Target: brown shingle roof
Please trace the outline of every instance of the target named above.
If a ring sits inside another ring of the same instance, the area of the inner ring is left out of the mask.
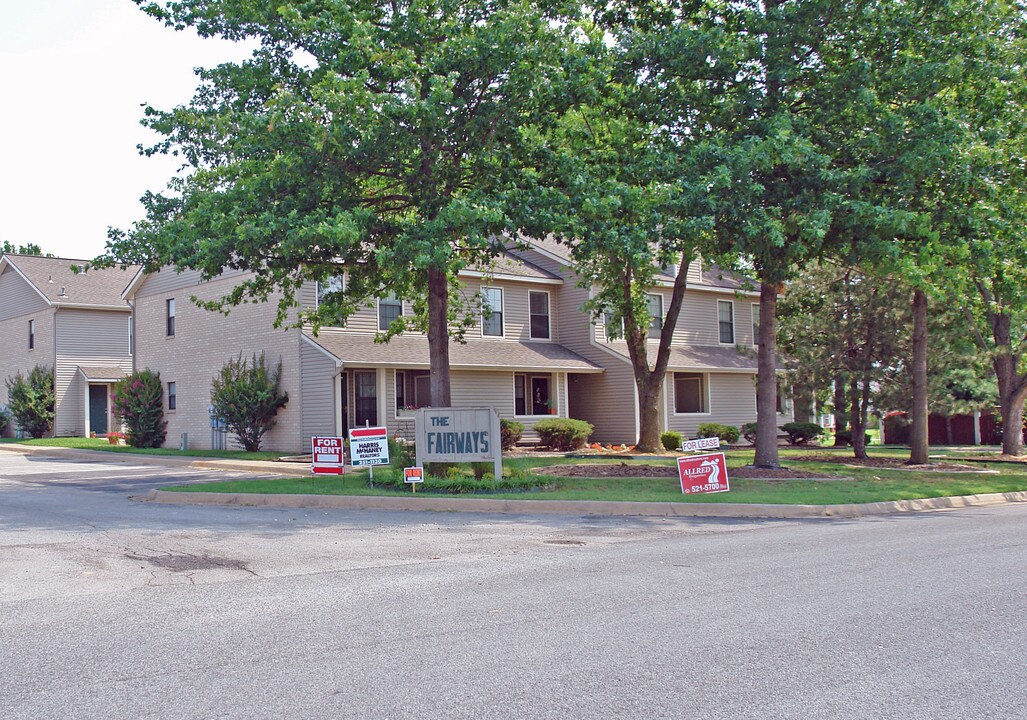
[[[61,305],[108,306],[129,307],[127,302],[121,298],[121,294],[138,269],[137,265],[126,268],[94,269],[77,273],[71,269],[71,265],[84,266],[90,261],[72,259],[10,254],[5,256],[51,303]]]
[[[86,380],[98,381],[103,381],[120,380],[126,377],[126,374],[122,368],[114,366],[110,366],[106,367],[100,366],[95,367],[91,366],[79,366],[79,372],[83,375]]]
[[[450,364],[453,369],[487,369],[568,371],[573,372],[602,372],[601,368],[557,343],[472,340],[465,344],[454,342],[450,343]],[[422,368],[427,369],[429,365],[428,343],[426,338],[396,336],[387,343],[375,343],[373,337],[353,334],[323,332],[317,337],[305,331],[313,341],[342,361],[347,366],[360,366]]]
[[[476,272],[483,273],[487,275],[504,275],[534,279],[561,280],[559,276],[549,272],[527,261],[508,254],[502,254],[489,266],[477,265],[467,269]]]

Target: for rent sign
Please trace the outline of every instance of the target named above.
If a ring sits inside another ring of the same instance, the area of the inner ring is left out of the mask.
[[[495,465],[495,478],[502,478],[500,426],[499,417],[492,408],[423,408],[418,410],[415,416],[416,459],[418,467],[427,462],[473,462],[492,461]]]
[[[333,474],[342,475],[344,464],[344,452],[343,437],[312,437],[312,474]]]
[[[715,453],[704,455],[677,458],[677,460],[682,492],[686,494],[725,492],[729,491],[727,468],[724,453]]]

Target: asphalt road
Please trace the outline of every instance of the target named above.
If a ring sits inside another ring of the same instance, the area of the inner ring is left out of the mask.
[[[154,485],[226,476],[222,473],[115,463],[76,464],[0,453],[0,718],[1027,718],[1024,550],[1027,533],[1027,507],[1013,506],[841,521],[715,521],[696,519],[623,519],[164,506],[127,500]]]

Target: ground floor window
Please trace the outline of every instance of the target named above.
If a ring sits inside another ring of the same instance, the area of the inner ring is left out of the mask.
[[[396,412],[415,410],[419,408],[431,406],[430,372],[421,370],[407,370],[403,371],[396,371]]]
[[[674,391],[675,413],[685,414],[708,413],[708,399],[707,398],[708,390],[707,376],[700,373],[674,373]]]
[[[518,373],[514,375],[515,415],[546,415],[556,408],[556,404],[552,392],[552,375],[533,375]]]

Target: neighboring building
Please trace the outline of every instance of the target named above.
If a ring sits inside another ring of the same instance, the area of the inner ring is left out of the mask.
[[[0,382],[19,372],[26,374],[36,365],[54,368],[56,400],[54,434],[60,436],[103,435],[113,427],[114,421],[110,400],[111,385],[131,371],[131,308],[120,295],[137,268],[75,272],[71,266],[82,266],[88,261],[59,258],[9,254],[0,259]],[[1,404],[7,404],[5,386],[0,392]]]
[[[737,426],[756,420],[757,331],[759,320],[758,293],[747,287],[743,281],[714,267],[704,269],[698,260],[688,270],[688,285],[677,323],[664,388],[660,422],[662,428],[681,432],[685,437],[694,436],[699,424],[711,422]],[[570,387],[571,416],[586,419],[596,427],[592,438],[600,442],[635,442],[639,431],[637,392],[625,341],[616,339],[619,328],[608,334],[605,322],[594,323],[579,309],[591,298],[591,289],[582,286],[574,270],[568,246],[552,241],[533,241],[524,249],[511,252],[563,279],[559,322],[563,328],[562,343],[604,370],[601,374],[576,376]],[[653,316],[662,319],[672,296],[675,268],[672,272],[660,273],[650,296]],[[778,425],[792,421],[790,402],[779,392]],[[655,325],[649,345],[653,363],[659,340]]]
[[[122,297],[133,305],[137,331],[135,368],[159,371],[165,387],[168,445],[178,445],[184,432],[191,447],[208,448],[214,440],[208,414],[211,380],[228,359],[265,352],[268,363],[282,363],[282,387],[290,396],[265,444],[271,449],[308,450],[311,435],[345,434],[352,426],[385,425],[393,435],[413,438],[413,410],[429,403],[429,361],[427,337],[410,330],[386,343],[375,343],[375,334],[386,330],[394,319],[411,314],[411,304],[392,297],[376,299],[337,327],[273,329],[276,302],[238,305],[227,317],[198,308],[191,298],[216,301],[247,276],[230,272],[204,283],[197,272],[165,271],[136,275]],[[582,309],[590,290],[580,287],[565,247],[551,242],[534,242],[526,248],[511,249],[486,271],[467,270],[459,273],[466,299],[482,293],[491,311],[475,314],[464,343],[450,342],[452,399],[454,406],[492,406],[504,417],[524,423],[528,439],[536,422],[547,417],[572,417],[590,421],[596,428],[593,438],[599,442],[634,443],[639,429],[635,385],[624,341],[608,338],[603,323],[596,324]],[[689,272],[689,286],[677,328],[661,413],[661,426],[693,435],[701,422],[718,422],[737,426],[756,419],[754,326],[758,321],[758,296],[739,281],[712,268],[702,272],[697,263]],[[653,292],[653,313],[661,316],[670,299],[673,277],[665,275]],[[311,281],[299,292],[300,307],[316,307],[320,287]],[[330,290],[342,286],[343,277],[325,283]],[[791,420],[787,406],[779,422]]]

